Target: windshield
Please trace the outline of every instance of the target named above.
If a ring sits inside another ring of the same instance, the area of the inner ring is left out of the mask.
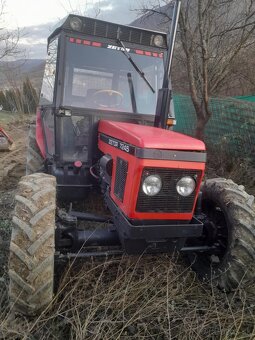
[[[90,108],[105,110],[115,110],[125,112],[131,112],[145,114],[155,114],[157,94],[158,89],[162,87],[163,71],[163,59],[161,53],[142,50],[134,50],[127,47],[126,50],[131,55],[134,62],[144,74],[155,92],[154,94],[146,82],[141,76],[123,53],[123,48],[116,45],[112,45],[105,43],[94,42],[86,40],[71,38],[67,38],[67,42],[65,74],[63,105],[68,106]]]

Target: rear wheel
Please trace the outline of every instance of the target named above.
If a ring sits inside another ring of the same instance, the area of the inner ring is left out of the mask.
[[[243,186],[239,186],[232,181],[221,178],[207,180],[202,187],[202,210],[205,228],[204,237],[197,241],[202,245],[215,246],[216,251],[209,254],[203,253],[194,253],[189,256],[193,267],[201,278],[214,278],[220,288],[229,291],[239,286],[247,288],[254,286],[255,274],[255,205],[254,196],[248,195],[245,191]]]
[[[30,126],[28,138],[27,151],[26,171],[26,175],[29,175],[37,172],[42,171],[44,163],[43,157],[42,157],[36,141],[36,128],[35,124],[31,124]]]
[[[55,177],[48,175],[39,173],[23,177],[19,183],[17,193],[15,197],[16,202],[13,220],[13,227],[10,246],[9,271],[10,284],[9,285],[9,295],[13,310],[20,312],[25,315],[36,315],[52,300],[53,294],[54,262],[54,254],[55,244],[54,240],[55,230],[55,211],[56,189],[56,182]]]

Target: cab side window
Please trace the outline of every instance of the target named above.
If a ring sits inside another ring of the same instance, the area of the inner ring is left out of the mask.
[[[40,105],[49,105],[53,103],[54,89],[56,74],[57,51],[58,47],[58,37],[56,38],[50,42],[48,49],[48,55],[46,61],[45,69],[44,74],[42,86],[40,98]]]

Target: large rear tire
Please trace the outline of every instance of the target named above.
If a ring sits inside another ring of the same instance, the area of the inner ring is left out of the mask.
[[[204,245],[216,245],[220,251],[214,254],[195,253],[189,256],[193,267],[200,277],[216,280],[219,287],[227,291],[240,287],[255,289],[255,222],[255,202],[254,197],[246,193],[243,186],[239,186],[231,180],[227,180],[223,178],[206,180],[202,188],[202,211],[204,215],[207,226],[207,231],[205,227]]]
[[[54,240],[55,233],[56,181],[55,177],[46,174],[38,173],[21,178],[15,198],[16,202],[13,220],[13,227],[10,246],[9,271],[10,284],[9,285],[9,295],[12,309],[25,315],[32,316],[38,314],[51,302],[53,295],[54,265],[55,239]]]
[[[35,124],[31,124],[30,126],[28,138],[27,151],[26,171],[26,175],[29,175],[43,170],[44,162],[43,158],[38,147],[36,140],[36,128]]]

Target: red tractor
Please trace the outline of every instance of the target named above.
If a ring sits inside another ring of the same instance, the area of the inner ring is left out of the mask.
[[[26,315],[38,314],[53,298],[54,260],[58,258],[85,258],[105,255],[170,253],[176,250],[185,253],[200,277],[215,277],[220,287],[229,290],[241,284],[247,287],[255,278],[255,214],[254,197],[247,194],[242,186],[221,178],[208,180],[203,183],[206,158],[205,144],[199,140],[171,131],[174,120],[171,95],[170,74],[180,3],[176,0],[169,39],[166,34],[70,14],[48,38],[48,52],[36,124],[30,128],[27,162],[27,175],[21,179],[17,191],[10,250],[9,274],[10,280],[9,294],[14,309]],[[71,203],[68,210],[58,208],[56,202],[85,200],[94,190],[100,191],[108,211],[105,215],[98,215],[83,211],[74,211]]]

